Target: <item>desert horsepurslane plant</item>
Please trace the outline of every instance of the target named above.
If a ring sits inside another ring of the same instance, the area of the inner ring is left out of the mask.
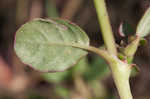
[[[24,63],[41,72],[56,72],[63,71],[71,67],[78,62],[79,59],[88,54],[88,51],[93,52],[97,54],[101,57],[105,59],[109,66],[112,72],[112,74],[121,99],[133,99],[130,89],[129,80],[130,74],[133,67],[133,65],[132,61],[134,57],[134,55],[139,45],[141,40],[150,33],[150,8],[148,9],[142,18],[137,26],[136,32],[135,35],[132,35],[133,40],[130,40],[129,44],[124,47],[117,47],[121,49],[122,50],[117,50],[116,44],[114,39],[113,34],[109,20],[109,19],[104,0],[94,0],[95,5],[97,12],[100,25],[106,49],[107,50],[97,48],[90,45],[89,44],[89,39],[85,32],[79,27],[73,23],[69,21],[60,19],[40,19],[42,18],[35,19],[27,23],[20,27],[16,33],[15,42],[14,48],[17,55],[21,60]],[[120,31],[123,32],[124,26],[120,26]]]

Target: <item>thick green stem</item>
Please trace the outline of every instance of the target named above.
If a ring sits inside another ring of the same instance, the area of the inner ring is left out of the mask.
[[[116,64],[114,61],[115,64],[112,63],[111,66],[112,74],[117,88],[121,99],[133,99],[130,88],[129,81],[130,74],[131,70],[130,65],[127,64],[120,61],[121,60],[116,60]]]
[[[121,99],[133,99],[132,95],[130,90],[129,79],[118,79],[118,81],[116,76],[115,80],[116,79],[115,83],[116,83],[117,88]]]
[[[120,96],[121,98],[122,99],[133,99],[130,89],[129,81],[130,73],[132,68],[131,68],[130,64],[125,63],[117,58],[117,56],[109,54],[110,53],[106,53],[108,52],[104,50],[101,50],[97,48],[90,46],[76,45],[72,45],[70,46],[76,47],[90,51],[95,53],[102,57],[107,61],[110,66],[114,80]]]
[[[117,58],[116,56],[108,54],[106,51],[100,50],[94,47],[90,47],[92,46],[88,47],[84,47],[84,49],[91,51],[97,54],[102,57],[109,63],[112,73],[115,83],[119,93],[121,99],[133,99],[131,92],[129,83],[129,79],[131,71],[132,68],[131,68],[130,64],[125,63]]]
[[[131,42],[124,50],[124,54],[129,57],[133,57],[135,53],[136,52],[139,45],[140,40],[141,38],[137,36],[136,39]]]
[[[109,63],[112,73],[115,83],[119,93],[121,99],[133,99],[130,89],[129,80],[131,70],[130,65],[123,62],[117,58],[117,52],[115,44],[115,40],[114,39],[112,30],[109,19],[106,7],[105,0],[94,0],[96,10],[97,10],[98,17],[100,25],[101,28],[104,41],[109,53],[111,54],[109,55],[113,57],[111,59],[110,57],[106,59],[107,58],[105,58]],[[109,59],[111,60],[108,60]]]
[[[100,56],[101,56],[109,63],[112,73],[115,83],[119,93],[121,99],[133,99],[130,89],[129,80],[130,75],[132,67],[131,69],[131,66],[129,64],[125,63],[117,58],[116,56],[108,54],[106,51],[100,50],[96,48],[92,47],[87,47],[89,48],[84,47],[84,49],[86,49],[95,53],[99,55]]]
[[[116,56],[117,52],[115,44],[115,41],[113,35],[112,29],[110,24],[108,15],[107,10],[105,5],[105,1],[103,0],[94,0],[95,6],[97,13],[100,25],[101,28],[104,41],[105,44],[108,50],[111,54],[115,54]]]

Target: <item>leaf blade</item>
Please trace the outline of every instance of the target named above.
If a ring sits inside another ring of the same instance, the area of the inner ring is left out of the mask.
[[[136,35],[141,36],[139,37],[144,37],[148,35],[150,32],[150,27],[149,29],[150,21],[150,8],[148,8],[144,15],[137,26]]]
[[[88,47],[89,43],[89,39],[85,32],[83,31],[77,26],[73,24],[70,24],[69,21],[65,21],[58,19],[52,20],[36,19],[25,24],[17,31],[16,36],[15,45],[15,49],[16,53],[18,56],[24,63],[29,65],[36,70],[42,71],[45,72],[50,72],[63,71],[69,68],[76,63],[79,59],[87,54],[87,52],[81,49],[70,46],[68,46],[72,44],[87,45]],[[78,30],[78,32],[77,33],[74,29]],[[65,23],[67,24],[62,24],[63,21]],[[59,21],[60,21],[62,22],[58,22]],[[79,36],[77,35],[80,34]]]

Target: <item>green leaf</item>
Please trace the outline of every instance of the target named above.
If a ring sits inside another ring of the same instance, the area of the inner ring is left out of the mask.
[[[118,53],[118,58],[121,60],[125,60],[126,59],[125,55],[121,54],[123,53]]]
[[[88,46],[89,46],[89,39],[85,32],[82,30],[76,25],[68,21],[57,19],[49,20],[51,19],[35,19],[25,24],[16,32],[16,36],[15,45],[14,47],[17,55],[21,60],[23,63],[27,64],[33,68],[40,71],[45,72],[50,72],[63,71],[69,68],[75,64],[76,64],[79,59],[87,54],[87,52],[78,47],[74,47],[71,45],[76,45],[83,46],[81,45]]]
[[[148,9],[140,21],[137,27],[136,34],[137,35],[141,37],[143,37],[147,36],[150,32],[150,8],[148,8]]]
[[[145,46],[143,45],[147,44],[147,40],[145,38],[141,38],[139,43],[140,43],[141,46]]]

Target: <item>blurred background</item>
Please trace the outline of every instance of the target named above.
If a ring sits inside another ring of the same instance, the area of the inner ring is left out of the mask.
[[[104,44],[103,42],[99,26],[95,9],[93,5],[93,0],[0,0],[0,99],[119,99],[118,94],[109,70],[107,65],[104,60],[97,56],[91,53],[86,57],[80,60],[80,62],[70,69],[64,72],[54,73],[40,73],[26,66],[20,62],[15,53],[13,47],[14,43],[14,36],[16,31],[20,26],[26,22],[35,18],[51,18],[60,17],[64,19],[68,19],[77,24],[83,29],[84,29],[89,36],[91,40],[91,45],[98,47]],[[119,43],[122,38],[118,34],[118,28],[121,22],[124,21],[128,22],[133,27],[134,31],[138,22],[147,8],[150,6],[150,0],[106,0],[108,8],[110,18],[113,30],[115,34],[116,42]],[[132,92],[135,99],[150,99],[150,40],[150,36],[146,38],[148,42],[147,44],[139,48],[135,56],[134,63],[138,64],[140,71],[139,73],[134,73],[130,79]]]

